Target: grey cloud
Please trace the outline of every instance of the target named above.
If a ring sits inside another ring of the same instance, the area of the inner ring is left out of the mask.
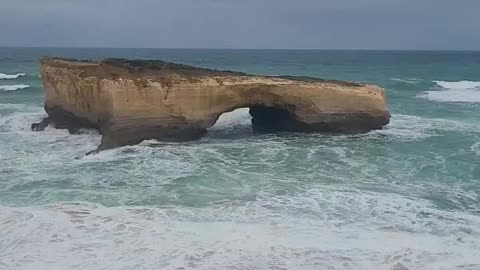
[[[293,1],[285,0],[164,0],[160,1],[148,0],[129,1],[121,0],[1,0],[0,5],[0,45],[43,46],[143,47],[234,48],[284,48],[393,49],[480,49],[480,35],[476,34],[480,19],[477,13],[480,8],[480,1],[468,0],[300,0]]]

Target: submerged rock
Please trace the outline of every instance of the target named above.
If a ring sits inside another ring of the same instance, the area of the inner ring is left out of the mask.
[[[256,130],[271,131],[327,132],[336,133],[361,133],[381,128],[389,122],[390,116],[386,107],[384,90],[376,86],[358,83],[320,79],[308,77],[282,76],[260,76],[228,71],[222,71],[200,68],[161,61],[140,60],[108,59],[98,62],[52,58],[42,58],[41,63],[41,73],[46,95],[45,108],[49,116],[48,120],[32,125],[32,129],[41,130],[45,122],[53,122],[57,128],[65,128],[73,131],[83,128],[97,128],[103,136],[99,150],[125,145],[137,144],[146,139],[155,139],[161,141],[180,141],[191,140],[201,137],[217,120],[221,114],[243,107],[249,107],[253,125]]]
[[[41,122],[37,123],[35,123],[31,124],[31,130],[34,131],[41,131],[45,130],[46,127],[50,124],[51,120],[48,116],[47,118],[44,118]]]

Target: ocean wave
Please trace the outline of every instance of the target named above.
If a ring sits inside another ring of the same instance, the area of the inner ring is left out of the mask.
[[[0,85],[0,90],[9,91],[13,91],[25,89],[31,87],[28,85],[24,84],[20,84],[18,85]]]
[[[480,82],[476,81],[470,81],[465,80],[461,81],[434,81],[438,87],[445,89],[458,90],[459,90],[480,89]]]
[[[471,123],[448,119],[434,118],[429,118],[413,115],[393,114],[389,125],[382,129],[373,131],[367,134],[367,138],[371,135],[380,135],[402,140],[416,140],[439,135],[439,131],[455,131],[476,132],[480,131],[477,126]],[[251,118],[248,108],[241,108],[231,112],[222,114],[214,126],[209,129],[211,131],[223,131],[227,132],[232,129],[251,126]]]
[[[47,114],[42,113],[42,108],[38,108],[32,107],[30,112],[15,112],[8,115],[0,117],[0,131],[7,132],[17,133],[26,132],[26,131],[31,132],[31,128],[30,127],[32,123],[38,122],[42,120]],[[1,104],[0,108],[11,109],[23,109],[27,108],[16,104]]]
[[[462,103],[480,103],[480,82],[474,81],[435,81],[437,89],[433,89],[422,93],[417,96],[423,98],[433,101],[439,102]]]
[[[16,171],[16,174],[34,174],[40,176],[34,167],[45,162],[54,167],[63,164],[62,166],[67,166],[77,158],[82,158],[88,152],[96,149],[101,140],[101,136],[94,130],[86,130],[74,135],[63,129],[57,129],[52,126],[47,127],[44,131],[40,132],[31,131],[31,124],[41,121],[46,115],[42,107],[33,107],[26,110],[31,112],[15,112],[4,115],[0,115],[0,136],[2,139],[0,146],[0,162],[4,171]],[[7,181],[11,181],[15,182],[14,178],[7,177]]]
[[[0,73],[0,80],[5,79],[16,79],[20,77],[22,77],[26,75],[25,73],[19,73],[11,75],[2,73]]]
[[[450,119],[432,118],[427,118],[413,115],[393,114],[389,125],[380,130],[371,131],[365,138],[371,138],[371,135],[377,136],[379,135],[388,137],[392,139],[396,139],[404,141],[411,141],[439,135],[439,132],[446,131],[456,131],[475,132],[479,131],[476,125],[469,123]],[[222,131],[231,135],[232,129],[238,129],[245,127],[251,126],[251,118],[248,108],[241,108],[228,113],[222,114],[214,126],[209,129],[209,131]]]
[[[404,141],[413,141],[434,136],[439,136],[441,131],[452,131],[475,132],[480,132],[480,131],[476,125],[472,123],[463,122],[455,120],[436,118],[427,118],[411,115],[393,114],[389,124],[381,130],[376,130],[369,133],[366,135],[386,136],[394,139],[398,139]]]
[[[390,119],[390,123],[382,129],[372,131],[368,134],[381,135],[396,139],[400,139],[406,141],[412,141],[429,137],[437,135],[432,131],[432,122],[426,120],[418,116],[397,114],[393,114]]]
[[[448,91],[427,91],[419,95],[419,97],[428,99],[429,100],[439,102],[462,103],[480,103],[480,90],[450,90]]]
[[[191,207],[183,205],[169,205],[160,208],[148,207],[106,207],[99,204],[84,202],[61,203],[47,206],[29,207],[0,207],[0,232],[5,248],[0,250],[0,257],[10,259],[3,262],[7,268],[15,268],[15,262],[21,262],[25,269],[51,269],[60,266],[70,269],[83,269],[87,264],[90,269],[116,268],[127,269],[137,269],[140,265],[145,268],[254,269],[284,268],[289,269],[390,269],[399,262],[410,269],[476,269],[467,265],[480,265],[479,217],[471,214],[439,210],[427,201],[394,194],[383,194],[325,187],[313,187],[307,191],[289,196],[259,192],[253,202],[220,201],[205,207]]]
[[[45,116],[40,106],[37,113],[16,112],[0,119],[0,129],[5,128],[8,133],[0,147],[2,170],[11,174],[5,178],[5,195],[12,197],[15,206],[26,197],[30,206],[18,207],[0,206],[0,238],[3,244],[0,250],[1,265],[6,268],[33,269],[106,269],[170,268],[223,269],[390,269],[399,262],[410,269],[475,269],[466,265],[480,265],[480,220],[474,211],[449,211],[437,206],[433,201],[415,195],[425,187],[414,184],[400,194],[357,189],[352,185],[357,181],[371,181],[377,189],[384,188],[385,178],[404,179],[397,173],[406,173],[420,160],[398,157],[403,163],[388,167],[388,173],[376,172],[380,158],[378,151],[354,151],[350,145],[331,143],[339,138],[328,136],[328,144],[315,137],[311,144],[286,143],[276,139],[269,141],[264,139],[224,143],[193,143],[165,144],[160,147],[149,147],[159,142],[151,140],[136,146],[127,146],[102,152],[97,155],[83,156],[85,152],[93,149],[100,140],[99,134],[70,135],[65,131],[48,128],[43,132],[30,132],[29,125]],[[408,138],[417,134],[406,132],[409,128],[432,137],[439,130],[458,130],[472,128],[460,122],[393,114],[390,135],[396,138]],[[229,120],[221,123],[234,126],[246,116],[244,111]],[[341,162],[357,162],[360,169],[351,170],[351,164],[335,167]],[[318,184],[326,177],[334,178],[335,184]],[[285,158],[294,163],[293,167],[283,166]],[[311,153],[311,159],[307,163],[303,157]],[[407,183],[399,183],[395,188],[406,187]],[[3,196],[2,201],[10,206],[10,201]],[[294,140],[305,140],[306,136],[299,136]],[[102,160],[111,164],[94,164]],[[424,192],[430,194],[435,190],[429,189]],[[78,202],[63,203],[70,199]],[[336,173],[346,171],[352,174]]]

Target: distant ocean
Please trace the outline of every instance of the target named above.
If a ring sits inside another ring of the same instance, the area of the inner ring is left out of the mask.
[[[480,52],[402,51],[261,50],[125,49],[27,48],[0,48],[0,269],[324,269],[391,269],[399,264],[411,269],[480,269]],[[385,129],[361,135],[336,136],[298,133],[256,134],[251,131],[248,109],[240,109],[223,115],[202,140],[183,143],[162,143],[153,140],[88,156],[83,155],[96,147],[101,138],[96,132],[87,130],[75,135],[51,127],[43,132],[30,132],[30,125],[45,116],[38,58],[44,55],[94,59],[117,57],[165,60],[205,67],[274,75],[300,75],[374,83],[386,89],[391,122]]]

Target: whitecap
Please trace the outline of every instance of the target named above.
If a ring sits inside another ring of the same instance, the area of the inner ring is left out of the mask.
[[[8,74],[0,73],[0,80],[5,79],[18,79],[16,78],[22,77],[26,75],[25,73],[18,73],[10,75]]]
[[[474,81],[467,81],[434,81],[437,89],[428,90],[417,96],[433,101],[441,102],[464,103],[480,103],[480,82]]]
[[[443,89],[459,90],[478,89],[480,89],[480,82],[476,81],[470,81],[464,80],[462,81],[434,81],[438,87],[445,88]]]
[[[480,90],[468,90],[459,90],[437,91],[427,91],[418,96],[424,98],[433,101],[441,102],[464,103],[480,103]]]
[[[24,89],[28,88],[31,86],[24,84],[21,84],[17,85],[2,85],[0,86],[0,90],[8,91],[12,91]]]

